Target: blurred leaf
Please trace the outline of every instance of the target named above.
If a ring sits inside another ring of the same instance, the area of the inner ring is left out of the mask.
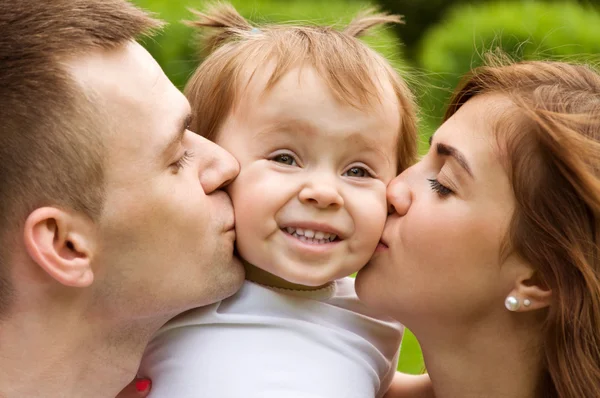
[[[536,1],[522,1],[518,2],[500,1],[476,5],[460,5],[453,8],[442,22],[428,31],[421,42],[418,60],[422,68],[427,71],[430,87],[423,103],[425,116],[431,119],[429,124],[438,125],[450,94],[463,74],[482,63],[482,53],[499,47],[516,59],[555,59],[584,61],[597,58],[600,53],[600,14],[597,9],[572,2],[543,3]]]

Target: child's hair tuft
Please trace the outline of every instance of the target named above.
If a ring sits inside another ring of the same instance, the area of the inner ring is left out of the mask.
[[[343,31],[345,33],[353,37],[361,37],[369,33],[372,28],[382,25],[393,23],[403,24],[404,22],[403,17],[399,15],[391,15],[387,13],[381,13],[375,8],[370,8],[358,14],[348,25]]]
[[[205,12],[194,10],[190,10],[197,18],[196,20],[187,22],[188,25],[197,28],[211,28],[211,32],[201,36],[201,41],[203,42],[205,51],[210,53],[227,41],[239,36],[243,36],[244,32],[248,32],[252,31],[253,27],[245,18],[241,16],[231,4],[222,2],[217,2],[208,5]]]

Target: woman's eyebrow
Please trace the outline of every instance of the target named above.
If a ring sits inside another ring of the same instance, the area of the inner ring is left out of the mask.
[[[457,149],[449,145],[438,143],[436,146],[436,151],[439,156],[449,156],[454,158],[459,164],[467,173],[470,177],[474,179],[474,176],[468,163],[465,156]],[[429,139],[429,145],[431,148],[433,138],[435,134],[432,134]]]
[[[470,167],[467,161],[465,156],[457,149],[451,146],[441,143],[437,143],[436,148],[437,154],[441,156],[449,156],[455,159],[460,166],[465,170],[470,177],[474,179],[474,177]]]

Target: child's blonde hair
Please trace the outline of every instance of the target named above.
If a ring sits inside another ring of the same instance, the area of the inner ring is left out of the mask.
[[[274,61],[275,68],[264,90],[269,91],[291,68],[308,64],[329,86],[333,95],[342,102],[357,108],[373,105],[381,100],[381,75],[390,82],[397,96],[401,123],[398,138],[398,171],[402,171],[414,162],[417,151],[416,111],[413,96],[407,85],[384,58],[357,39],[375,26],[388,23],[401,23],[401,17],[368,11],[358,15],[342,32],[328,26],[269,25],[254,27],[247,21],[229,4],[219,3],[211,6],[206,12],[194,12],[198,19],[190,24],[199,28],[213,28],[209,34],[203,36],[205,47],[209,55],[192,76],[184,91],[191,104],[193,116],[191,130],[214,141],[223,123],[239,99],[240,91],[248,82],[244,76],[252,76],[259,67]]]

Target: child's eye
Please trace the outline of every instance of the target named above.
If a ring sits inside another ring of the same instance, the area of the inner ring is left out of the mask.
[[[297,163],[293,156],[289,154],[278,154],[272,158],[273,161],[289,165],[297,165]]]
[[[443,185],[436,179],[428,179],[429,182],[432,190],[437,193],[440,197],[445,197],[453,193],[453,191],[449,188],[444,185]]]
[[[193,158],[194,154],[192,151],[186,150],[182,156],[182,157],[172,164],[171,166],[175,168],[175,173],[176,173],[188,164],[191,159]]]
[[[346,176],[363,178],[368,177],[372,177],[371,173],[365,168],[363,167],[353,167],[349,169],[342,175]]]

